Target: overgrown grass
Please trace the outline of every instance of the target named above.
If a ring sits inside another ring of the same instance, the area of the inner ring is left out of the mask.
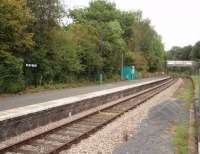
[[[192,84],[189,80],[185,80],[185,83],[184,84],[179,90],[176,94],[176,98],[182,100],[187,101],[188,103],[192,103],[191,102],[193,98],[192,94],[193,90]]]
[[[192,78],[194,82],[195,86],[195,92],[196,98],[199,94],[198,92],[199,90],[199,85],[200,77],[197,75],[193,75]]]
[[[82,81],[69,83],[51,84],[47,84],[39,86],[36,87],[32,86],[27,87],[25,91],[22,92],[24,93],[32,93],[44,91],[49,90],[63,89],[68,88],[74,88],[79,87],[92,85],[96,84],[95,82],[84,80],[86,81]]]
[[[180,125],[175,128],[175,136],[173,142],[175,146],[176,144],[176,149],[178,154],[187,154],[188,152],[188,123],[187,123]]]
[[[95,80],[94,81],[90,80],[78,80],[80,81],[75,81],[68,83],[52,84],[47,84],[40,86],[35,87],[33,86],[26,88],[27,89],[23,92],[28,93],[37,92],[49,90],[63,89],[68,88],[74,88],[86,86],[97,85],[99,84],[99,81]],[[114,75],[110,78],[108,78],[104,79],[103,84],[108,83],[116,82],[121,80],[119,75],[115,75],[114,77]]]
[[[53,83],[49,84],[39,85],[37,87],[33,86],[29,86],[25,89],[26,90],[19,92],[23,94],[26,93],[35,93],[44,91],[53,90],[58,90],[68,88],[74,88],[86,86],[97,85],[99,84],[99,81],[98,80],[94,81],[96,80],[91,81],[93,80],[89,80],[83,79],[85,80],[71,81],[73,82],[63,83]],[[120,76],[121,75],[113,75],[112,77],[104,79],[103,84],[108,83],[118,82],[121,81]],[[13,94],[10,93],[5,93],[1,94],[0,92],[0,96],[9,96]]]
[[[188,133],[189,123],[189,119],[185,119],[185,121],[181,122],[182,123],[176,125],[174,130],[175,132],[175,134],[173,142],[176,147],[176,153],[179,154],[187,154],[188,152],[188,139],[189,135]],[[189,110],[190,107],[193,99],[193,87],[191,81],[187,80],[186,79],[184,84],[179,90],[176,94],[176,98],[187,102],[186,105],[187,109]]]

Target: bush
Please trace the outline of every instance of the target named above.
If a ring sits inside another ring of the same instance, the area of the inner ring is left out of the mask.
[[[23,75],[23,60],[21,59],[19,59],[13,56],[8,52],[0,51],[0,93],[6,92],[9,93],[14,93],[23,90],[25,87]]]

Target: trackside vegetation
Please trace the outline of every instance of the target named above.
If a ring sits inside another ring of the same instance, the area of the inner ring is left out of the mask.
[[[174,125],[174,135],[173,144],[175,145],[176,149],[176,153],[179,154],[188,154],[188,146],[189,134],[190,136],[188,129],[189,131],[189,127],[195,127],[189,125],[189,117],[185,118],[187,119],[182,119],[182,122],[175,124]],[[186,101],[185,107],[188,112],[193,102],[193,96],[194,98],[193,93],[194,88],[193,90],[192,82],[186,79],[184,84],[179,90],[176,94],[176,98],[183,101]],[[191,128],[194,129],[196,128]],[[193,133],[192,135],[194,135]]]
[[[196,44],[192,46],[192,45],[185,46],[183,47],[175,46],[170,49],[167,53],[167,58],[171,60],[192,60],[199,61],[200,59],[200,41],[199,41],[195,43]]]
[[[128,12],[117,9],[115,3],[104,0],[97,0],[91,1],[88,7],[66,10],[59,0],[1,0],[0,7],[0,93],[11,92],[18,92],[35,84],[41,86],[48,84],[65,84],[75,82],[82,80],[93,81],[97,80],[99,73],[103,73],[104,78],[111,79],[119,73],[122,57],[124,61],[124,65],[135,65],[137,70],[143,73],[160,71],[164,66],[164,62],[166,58],[164,50],[164,46],[160,37],[151,24],[150,19],[144,19],[141,11],[132,11]],[[38,68],[28,68],[25,64],[37,64]],[[61,22],[67,18],[70,23]]]

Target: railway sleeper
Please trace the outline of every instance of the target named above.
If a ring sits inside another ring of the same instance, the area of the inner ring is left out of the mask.
[[[59,132],[59,134],[63,134],[64,136],[69,137],[69,140],[73,140],[74,138],[78,137],[83,133],[79,132],[76,131],[75,133],[75,131],[63,130],[62,130],[58,132],[57,131],[57,135]]]
[[[60,143],[65,143],[66,141],[70,141],[72,138],[66,135],[63,135],[63,136],[59,134],[54,134],[50,135],[46,137],[45,136],[45,140],[54,141],[56,141]]]
[[[15,150],[11,151],[12,152],[11,153],[20,154],[36,154],[36,153],[36,151],[34,151],[23,149],[19,149]],[[43,154],[41,153],[37,153],[38,154]],[[8,153],[10,153],[11,152],[7,152]]]
[[[78,123],[77,124],[75,123],[70,126],[71,127],[83,129],[89,129],[94,127],[95,126],[87,125],[83,124],[85,123],[80,123],[82,124]]]
[[[82,120],[84,121],[82,121],[78,124],[84,124],[88,126],[96,127],[102,123],[98,122],[89,120],[91,121]]]
[[[37,150],[38,153],[44,153],[42,154],[47,153],[50,151],[54,149],[60,145],[60,143],[55,141],[51,141],[43,140],[42,142],[37,140],[34,141],[29,144],[38,148],[38,152]]]

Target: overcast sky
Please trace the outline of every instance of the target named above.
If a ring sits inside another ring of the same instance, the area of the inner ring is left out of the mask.
[[[195,42],[200,41],[200,0],[111,0],[117,4],[117,7],[123,10],[142,10],[144,17],[150,19],[157,32],[162,36],[163,43],[164,43],[167,50],[174,46],[183,46],[191,44],[192,46]],[[88,6],[89,0],[65,0],[69,8]]]

